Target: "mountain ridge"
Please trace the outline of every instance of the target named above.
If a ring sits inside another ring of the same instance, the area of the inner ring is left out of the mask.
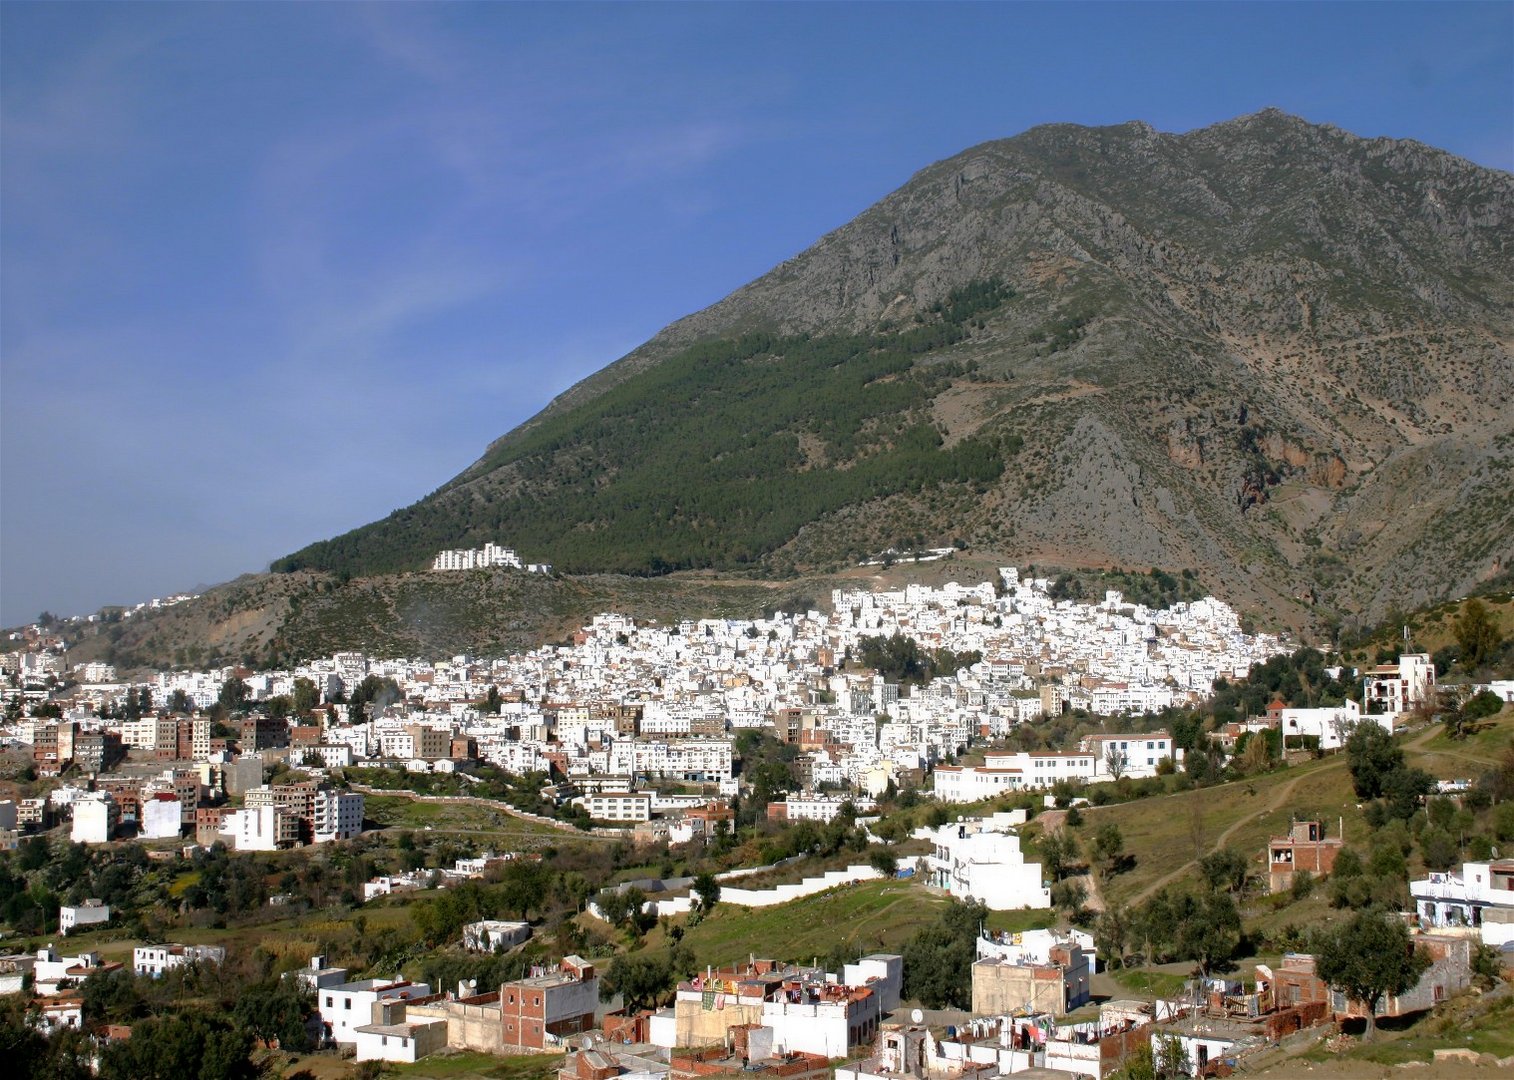
[[[1463,591],[1506,565],[1514,521],[1507,485],[1514,427],[1508,416],[1514,373],[1514,178],[1409,140],[1370,139],[1268,110],[1174,136],[1137,122],[1102,128],[1047,124],[931,164],[851,221],[717,303],[676,321],[642,346],[561,394],[435,493],[380,522],[305,549],[275,565],[360,573],[416,566],[435,538],[504,539],[551,562],[563,548],[573,571],[760,568],[778,575],[839,567],[857,553],[904,540],[960,541],[1025,557],[1195,569],[1243,602],[1295,605],[1295,622],[1367,617]],[[896,424],[874,405],[858,406],[832,441],[815,433],[816,414],[787,411],[748,446],[670,423],[644,388],[671,362],[721,402],[740,380],[712,381],[712,366],[786,364],[808,378],[821,405],[858,362],[904,351],[923,333],[938,343],[849,390],[859,402],[889,381],[911,384]],[[934,476],[940,457],[975,439],[992,448],[997,475],[865,490],[815,505],[814,514],[757,550],[692,539],[735,527],[666,499],[655,521],[634,515],[661,490],[637,469],[658,452],[659,431],[684,441],[684,470],[659,465],[667,485],[700,478],[692,502],[713,483],[699,462],[759,453],[788,464],[721,481],[730,506],[765,526],[790,501],[859,467],[882,469],[903,438],[922,443],[911,462]],[[628,523],[666,539],[672,560],[651,551],[611,566],[584,532],[612,532]],[[952,325],[951,296],[1000,281],[1005,299]],[[607,459],[605,434],[628,422],[646,430]],[[739,355],[735,342],[755,333],[769,353]],[[762,492],[767,503],[745,505],[735,491]]]

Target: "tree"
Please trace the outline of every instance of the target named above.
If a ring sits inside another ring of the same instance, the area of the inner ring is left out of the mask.
[[[1064,831],[1048,832],[1037,841],[1036,848],[1045,873],[1053,882],[1058,881],[1067,875],[1078,852],[1077,840],[1070,834]]]
[[[169,700],[169,711],[175,713],[188,713],[192,711],[192,704],[186,692],[181,688],[176,688],[171,694]]]
[[[234,1022],[253,1037],[269,1045],[276,1043],[281,1050],[298,1052],[309,1048],[304,1022],[312,1007],[310,995],[301,992],[295,984],[279,979],[275,979],[242,989],[232,1013]]]
[[[890,847],[877,847],[870,853],[869,863],[882,877],[891,878],[897,874],[897,858]]]
[[[247,683],[239,678],[232,676],[223,683],[218,696],[218,703],[228,712],[234,712],[242,708],[251,695],[251,690]]]
[[[620,954],[613,959],[601,983],[600,997],[607,1001],[617,993],[622,995],[627,1012],[656,1005],[658,999],[675,985],[682,958],[674,954],[662,956],[642,954]]]
[[[1324,936],[1316,949],[1317,972],[1326,983],[1367,1008],[1367,1027],[1364,1038],[1370,1040],[1375,1032],[1375,1014],[1383,996],[1400,994],[1412,987],[1428,965],[1428,959],[1415,950],[1406,926],[1397,916],[1373,910],[1359,912]]]
[[[718,902],[721,894],[721,886],[712,873],[705,872],[698,875],[693,883],[692,890],[697,899],[697,910],[702,916],[710,913]]]
[[[1357,724],[1345,743],[1346,755],[1355,793],[1360,798],[1375,798],[1382,794],[1389,774],[1403,767],[1403,752],[1386,730],[1371,720],[1363,720]]]
[[[517,859],[507,864],[500,881],[500,901],[507,910],[518,912],[521,919],[526,919],[528,911],[534,907],[539,909],[546,896],[552,872],[540,862]],[[637,890],[627,890],[627,894]]]
[[[1493,657],[1501,643],[1498,627],[1483,601],[1474,598],[1465,605],[1455,627],[1455,631],[1463,665],[1466,671],[1474,671]]]
[[[1177,1034],[1163,1034],[1155,1037],[1151,1045],[1153,1075],[1160,1080],[1175,1080],[1193,1075],[1193,1065]]]
[[[1082,910],[1087,898],[1087,888],[1081,881],[1071,880],[1055,882],[1050,891],[1051,899],[1054,908],[1067,912],[1069,916],[1075,916]]]
[[[198,1080],[254,1080],[262,1070],[252,1061],[253,1038],[248,1032],[234,1027],[220,1017],[197,1011],[190,1011],[165,1019],[147,1019],[134,1026],[131,1039],[110,1045],[102,1054],[99,1072],[100,1080],[180,1080],[185,1077],[194,1077]]]
[[[1102,826],[1097,830],[1089,848],[1090,858],[1103,874],[1108,874],[1119,864],[1124,848],[1123,836],[1117,825],[1110,823]]]
[[[304,715],[315,709],[320,702],[320,692],[315,682],[305,677],[299,677],[294,680],[292,691],[293,710],[297,714]]]
[[[1188,894],[1179,906],[1175,947],[1176,955],[1193,960],[1205,974],[1229,962],[1241,940],[1241,918],[1235,902],[1231,894],[1215,892],[1201,898]]]
[[[922,928],[906,944],[903,951],[906,997],[918,999],[928,1008],[949,1008],[966,1009],[971,1007],[971,966],[976,958],[976,939],[989,914],[984,905],[953,901],[934,923]]]
[[[1106,749],[1105,762],[1108,772],[1117,781],[1121,779],[1128,765],[1128,755],[1112,741]]]
[[[1122,967],[1131,930],[1129,915],[1126,909],[1119,905],[1110,905],[1098,918],[1094,931],[1097,948],[1105,955],[1107,964],[1118,967]]]
[[[1211,890],[1223,890],[1231,892],[1238,892],[1244,887],[1248,866],[1248,859],[1242,851],[1232,848],[1225,848],[1213,852],[1200,859],[1200,869],[1205,882]]]

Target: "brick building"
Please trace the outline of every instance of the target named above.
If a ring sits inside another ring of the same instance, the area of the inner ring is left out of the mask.
[[[500,1012],[503,1044],[532,1051],[548,1049],[560,1038],[593,1029],[598,1002],[599,980],[594,965],[574,955],[564,958],[557,970],[503,984],[500,993]]]

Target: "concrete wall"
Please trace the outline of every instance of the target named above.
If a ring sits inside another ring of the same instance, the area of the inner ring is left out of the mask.
[[[972,964],[972,1005],[974,1014],[1007,1015],[1021,1009],[1061,1016],[1066,1014],[1067,993],[1065,980],[1059,971],[1048,966],[1012,965],[989,961],[980,961]]]
[[[687,997],[681,992],[675,1004],[675,1045],[683,1047],[698,1047],[724,1042],[729,1028],[739,1024],[763,1024],[763,1002],[743,1003],[728,994],[723,1009],[704,1009],[697,991]]]

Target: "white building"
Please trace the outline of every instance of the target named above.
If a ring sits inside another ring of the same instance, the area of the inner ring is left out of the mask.
[[[107,923],[111,917],[110,906],[97,899],[87,899],[82,904],[61,906],[59,912],[59,928],[61,933],[66,935],[78,927]]]
[[[1360,722],[1375,723],[1391,735],[1395,728],[1396,712],[1363,713],[1360,704],[1348,699],[1343,705],[1336,707],[1308,708],[1284,708],[1278,712],[1280,730],[1285,740],[1297,737],[1311,737],[1317,739],[1320,750],[1333,750],[1341,748]]]
[[[835,819],[845,805],[850,805],[855,813],[867,813],[875,807],[871,799],[859,799],[844,795],[828,795],[809,793],[802,794],[790,793],[782,801],[770,803],[767,812],[769,819],[775,819],[792,821],[807,820],[827,823]]]
[[[1051,907],[1050,889],[1044,884],[1041,863],[1026,863],[1014,826],[1025,822],[1021,812],[948,824],[935,829],[921,828],[915,835],[932,843],[933,851],[926,859],[931,884],[963,899],[977,900],[993,910],[1038,909]]]
[[[120,967],[120,964],[107,964],[102,962],[97,952],[84,952],[72,957],[60,955],[51,944],[38,949],[32,969],[35,992],[42,996],[53,996],[63,992],[67,987],[79,985],[92,974]]]
[[[652,815],[652,793],[618,792],[602,792],[589,795],[576,800],[585,807],[590,817],[595,820],[611,822],[638,822],[650,820]]]
[[[161,793],[141,801],[140,808],[139,835],[142,839],[180,838],[182,828],[182,804],[178,798],[166,793]]]
[[[448,1021],[444,1019],[396,1019],[395,1014],[403,1015],[403,1005],[394,1006],[391,1010],[381,1003],[374,1008],[387,1014],[381,1017],[387,1022],[365,1024],[352,1029],[356,1061],[378,1060],[400,1063],[413,1063],[430,1054],[446,1049],[448,1045]]]
[[[431,993],[429,985],[398,979],[372,978],[322,987],[317,992],[317,1006],[324,1024],[328,1027],[332,1040],[340,1044],[356,1044],[356,1028],[372,1023],[373,1006],[376,1002],[395,1000],[408,1001],[429,997]]]
[[[104,843],[110,840],[120,819],[119,808],[114,799],[108,792],[94,792],[75,799],[72,805],[73,815],[71,838],[75,843]]]
[[[140,976],[159,977],[168,971],[191,963],[216,964],[224,963],[225,951],[223,946],[203,945],[163,944],[136,947],[133,952],[133,971]]]
[[[313,797],[312,841],[318,843],[349,839],[362,833],[365,806],[363,794],[321,789],[316,791]]]
[[[480,549],[457,549],[441,551],[435,558],[431,568],[435,571],[465,570],[494,567],[522,568],[522,562],[514,550],[488,542]]]
[[[1514,859],[1502,859],[1489,862],[1465,862],[1460,873],[1432,873],[1426,878],[1410,882],[1410,892],[1422,925],[1433,927],[1464,926],[1478,929],[1484,944],[1498,948],[1514,940]]]
[[[220,832],[227,837],[236,851],[272,851],[294,846],[299,841],[300,823],[298,817],[283,808],[266,805],[229,812],[223,817]]]
[[[1159,731],[1141,734],[1102,734],[1089,736],[1082,741],[1081,749],[1092,755],[1095,765],[1094,780],[1117,780],[1116,771],[1121,776],[1139,779],[1156,776],[1163,762],[1170,760],[1175,764],[1181,757],[1181,752],[1175,752],[1172,737],[1166,732]]]
[[[462,942],[465,949],[476,952],[494,952],[512,948],[527,941],[531,935],[531,927],[527,922],[492,920],[482,920],[464,925]]]
[[[1368,669],[1363,674],[1364,706],[1366,712],[1400,714],[1422,706],[1433,705],[1435,698],[1435,671],[1433,662],[1428,654],[1402,654],[1395,665],[1384,665]]]

